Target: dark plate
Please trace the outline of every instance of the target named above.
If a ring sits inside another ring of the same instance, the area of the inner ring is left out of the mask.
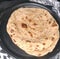
[[[33,7],[37,8],[37,7],[46,9],[47,10],[51,13],[51,14],[56,20],[59,25],[60,28],[60,20],[58,16],[52,9],[53,8],[49,6],[45,6],[41,4],[32,2],[26,2],[28,3],[24,3],[18,4],[12,7],[7,9],[3,12],[2,13],[0,18],[2,21],[0,27],[1,35],[0,35],[2,43],[1,41],[1,44],[2,46],[7,52],[16,57],[18,57],[18,59],[22,58],[23,59],[38,59],[36,58],[43,59],[47,59],[55,55],[60,51],[60,46],[59,48],[60,44],[60,39],[56,46],[54,50],[52,50],[54,51],[42,57],[38,57],[27,54],[26,52],[18,48],[11,40],[11,39],[6,30],[6,26],[9,18],[12,12],[17,9],[22,7],[26,8],[27,6],[28,8]]]

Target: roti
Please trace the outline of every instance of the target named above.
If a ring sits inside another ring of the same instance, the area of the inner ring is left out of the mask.
[[[8,33],[11,38],[12,42],[16,45],[21,49],[25,51],[27,53],[34,56],[43,56],[51,52],[52,52],[56,45],[59,39],[59,25],[58,24],[52,15],[46,10],[42,8],[18,8],[20,9],[16,9],[11,15],[8,21],[7,26],[6,28]]]

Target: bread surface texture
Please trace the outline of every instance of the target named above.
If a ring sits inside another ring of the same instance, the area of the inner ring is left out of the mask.
[[[7,27],[7,31],[9,35],[11,38],[12,42],[16,45],[21,49],[25,51],[27,53],[34,56],[43,56],[49,53],[50,52],[52,52],[56,45],[59,39],[59,25],[58,24],[52,15],[46,10],[42,8],[18,8],[20,9],[16,9],[11,15],[8,21],[7,25],[6,29]]]

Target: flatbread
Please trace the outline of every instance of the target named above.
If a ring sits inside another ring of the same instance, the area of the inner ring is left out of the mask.
[[[59,39],[59,25],[58,24],[51,14],[46,10],[42,8],[20,8],[16,10],[15,10],[11,15],[8,21],[7,26],[7,31],[11,38],[12,42],[16,45],[21,49],[25,51],[27,53],[34,56],[43,56],[49,53],[50,52],[52,52],[56,45]]]

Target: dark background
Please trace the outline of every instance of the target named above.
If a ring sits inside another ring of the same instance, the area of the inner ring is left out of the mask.
[[[15,4],[15,3],[12,2],[17,1],[21,2],[21,1],[29,1],[29,0],[0,0],[0,12],[4,10],[7,8]],[[54,56],[54,58],[53,57],[48,59],[60,59],[60,57],[59,57],[60,55],[59,54],[58,55]],[[7,1],[7,2],[4,2],[4,1]],[[8,1],[10,1],[9,3]],[[5,51],[3,50],[3,51]],[[60,1],[60,0],[59,0]],[[8,3],[7,2],[8,2]],[[7,4],[6,3],[7,3]]]
[[[27,0],[0,0],[0,2],[7,1],[29,1]]]
[[[5,1],[22,1],[20,0],[0,0],[0,2]],[[60,1],[60,0],[57,0],[59,1]]]

